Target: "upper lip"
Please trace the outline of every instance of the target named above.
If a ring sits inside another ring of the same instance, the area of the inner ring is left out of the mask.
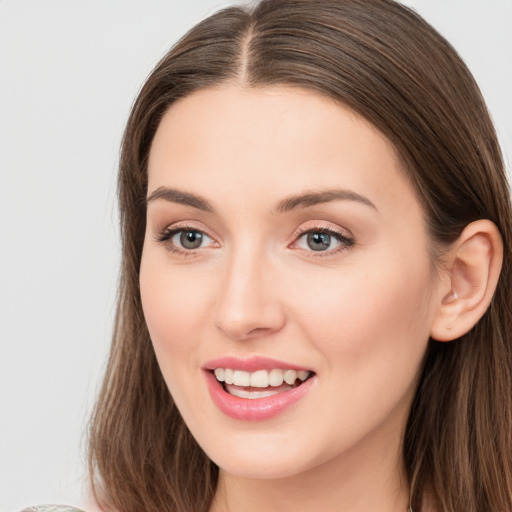
[[[303,366],[265,357],[255,356],[247,358],[240,358],[231,356],[227,356],[208,361],[203,365],[203,369],[208,370],[214,370],[217,368],[226,368],[251,372],[262,370],[280,369],[285,370],[302,370],[313,371],[310,369]]]

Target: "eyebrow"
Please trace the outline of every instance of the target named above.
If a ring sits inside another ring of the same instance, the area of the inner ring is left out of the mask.
[[[314,192],[308,192],[298,195],[288,197],[279,202],[275,210],[278,213],[284,213],[299,208],[306,208],[325,203],[337,200],[343,200],[354,201],[370,207],[378,211],[377,207],[366,197],[349,190],[339,189],[329,189],[329,190]]]
[[[207,212],[213,212],[214,210],[210,203],[205,199],[197,195],[165,187],[159,187],[148,196],[146,200],[146,205],[156,200],[161,199],[171,202],[189,206]]]
[[[305,208],[338,200],[343,200],[354,201],[370,207],[378,211],[377,207],[366,197],[349,190],[341,189],[331,189],[327,190],[314,192],[306,192],[301,194],[288,197],[280,201],[274,210],[277,213],[283,213],[300,208]],[[194,194],[165,187],[159,187],[149,195],[146,200],[146,204],[159,199],[192,207],[207,212],[215,212],[210,202],[200,196]]]

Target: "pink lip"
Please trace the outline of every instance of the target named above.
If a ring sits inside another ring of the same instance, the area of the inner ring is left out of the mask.
[[[225,357],[212,360],[207,362],[202,368],[208,370],[213,370],[217,368],[226,368],[246,371],[251,372],[264,369],[268,370],[277,369],[287,370],[289,369],[298,371],[301,370],[308,370],[308,369],[274,359],[256,356],[246,359],[242,359],[234,357]]]
[[[256,399],[247,399],[234,396],[225,391],[224,388],[211,371],[205,371],[208,388],[213,401],[224,414],[238,420],[255,421],[259,421],[269,419],[279,414],[291,406],[305,396],[310,389],[313,381],[316,377],[311,377],[295,388],[268,397]],[[224,363],[214,367],[223,367],[234,368]],[[271,366],[268,368],[278,368],[285,369],[282,366]],[[235,368],[241,368],[235,364]],[[258,368],[263,369],[260,365]]]

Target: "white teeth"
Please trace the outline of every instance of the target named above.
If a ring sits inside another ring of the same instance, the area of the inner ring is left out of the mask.
[[[310,373],[310,372],[305,370],[301,370],[297,372],[298,377],[301,381],[305,381],[308,377]]]
[[[282,385],[282,384],[284,380],[283,371],[278,369],[272,369],[269,373],[269,385],[275,387]]]
[[[249,391],[243,388],[238,388],[235,386],[227,385],[229,393],[235,396],[242,398],[253,399],[264,398],[275,395],[280,393],[280,391],[271,388],[267,390],[257,391]]]
[[[225,369],[224,372],[224,382],[226,382],[226,384],[233,384],[234,382],[234,371],[231,369]]]
[[[250,378],[250,386],[253,387],[258,387],[263,388],[268,387],[269,383],[268,371],[264,370],[260,370],[255,372],[251,373]]]
[[[297,371],[288,369],[288,370],[275,369],[267,370],[258,370],[254,372],[248,372],[240,370],[236,370],[225,368],[216,368],[214,372],[215,376],[219,382],[224,382],[229,385],[234,384],[235,386],[246,387],[266,388],[270,386],[275,387],[282,386],[284,381],[288,385],[293,386],[298,378],[302,383],[310,376],[311,372],[304,370]]]
[[[251,376],[249,372],[247,372],[239,370],[235,370],[234,372],[234,376],[233,383],[238,386],[250,386],[250,382]]]
[[[286,370],[284,374],[284,381],[288,384],[292,386],[297,378],[297,372],[293,370]]]

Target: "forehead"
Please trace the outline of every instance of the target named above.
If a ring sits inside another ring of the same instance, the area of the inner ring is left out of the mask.
[[[357,114],[328,98],[303,89],[281,86],[254,88],[231,85],[197,91],[174,104],[164,115],[153,141],[148,166],[149,192],[161,186],[172,186],[209,197],[231,198],[235,195],[242,200],[257,196],[268,201],[278,201],[283,194],[336,187],[341,187],[371,195],[373,203],[401,201],[405,208],[417,202],[411,187],[405,177],[395,148],[383,134]]]

